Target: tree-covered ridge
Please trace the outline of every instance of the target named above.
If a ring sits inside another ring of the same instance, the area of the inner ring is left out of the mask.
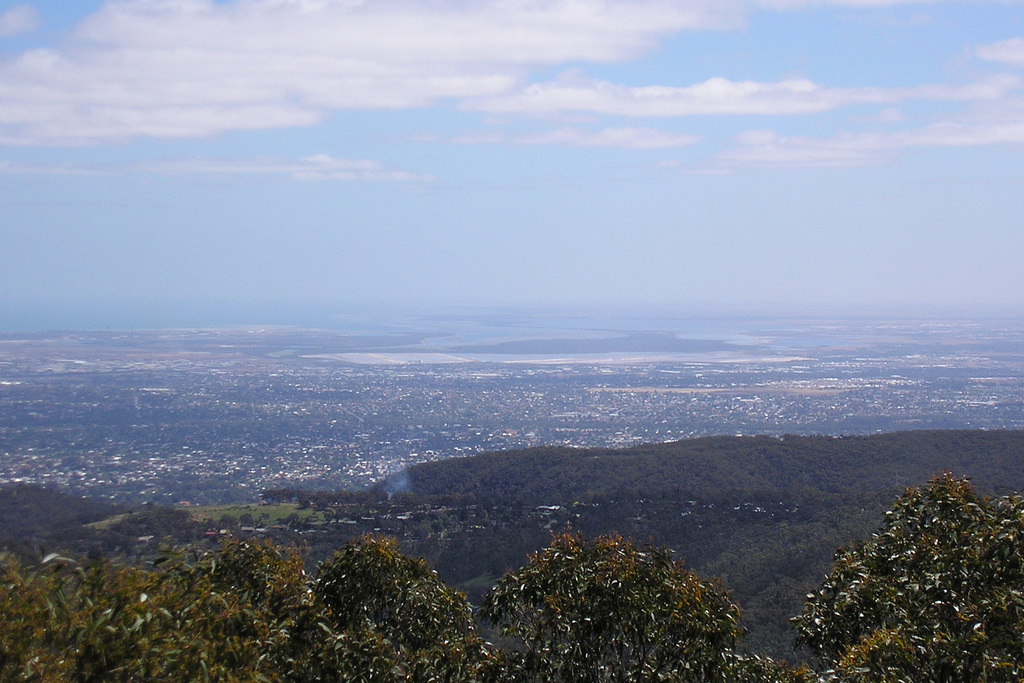
[[[483,494],[513,499],[528,505],[576,499],[593,492],[637,491],[651,494],[661,491],[675,491],[695,496],[718,495],[725,491],[791,491],[810,490],[840,494],[873,492],[920,484],[946,469],[971,478],[982,489],[994,492],[1024,490],[1024,431],[937,430],[900,432],[867,436],[708,437],[615,450],[599,449],[543,448],[483,454],[467,458],[446,460],[415,465],[393,482],[419,494]]]
[[[71,496],[36,485],[0,486],[0,541],[24,538],[59,532],[103,519],[119,512],[126,512],[126,508],[91,499]]]
[[[1024,500],[1015,496],[988,499],[977,494],[967,481],[946,475],[899,497],[872,538],[838,553],[831,573],[794,620],[797,638],[816,653],[819,669],[792,668],[767,658],[737,652],[738,611],[722,585],[699,577],[663,548],[639,545],[617,536],[558,535],[520,569],[507,573],[487,596],[476,617],[499,628],[504,639],[493,645],[482,637],[465,596],[445,585],[425,561],[401,553],[394,538],[365,536],[348,543],[308,576],[299,555],[266,542],[228,541],[215,551],[169,555],[146,567],[50,557],[37,567],[24,567],[8,555],[0,560],[0,681],[487,681],[502,682],[855,683],[907,682],[968,683],[1020,681],[1024,672]]]
[[[475,606],[507,571],[521,568],[530,554],[548,547],[553,535],[570,529],[591,538],[619,535],[658,547],[667,547],[695,573],[723,581],[741,612],[740,625],[748,634],[737,644],[740,651],[790,659],[807,655],[795,650],[788,620],[802,608],[805,594],[816,589],[829,569],[835,549],[870,535],[906,482],[919,486],[944,469],[969,477],[981,492],[1024,490],[1020,432],[973,432],[939,431],[835,439],[826,437],[749,438],[722,437],[618,451],[579,451],[548,449],[477,456],[411,470],[406,489],[390,486],[358,491],[265,491],[266,505],[251,506],[233,517],[222,512],[148,507],[91,525],[46,530],[34,523],[28,535],[0,542],[27,560],[58,548],[76,556],[117,557],[127,561],[151,559],[160,541],[212,549],[224,538],[273,539],[279,546],[300,548],[307,567],[314,568],[350,541],[368,534],[394,536],[404,554],[424,558],[446,584],[467,594]],[[26,518],[74,517],[85,510],[84,522],[97,519],[89,501],[24,486],[13,499]],[[729,481],[728,471],[746,471],[746,489]],[[452,473],[450,493],[432,473]],[[415,480],[425,471],[433,488],[418,488]],[[785,476],[799,474],[793,487],[785,488]],[[473,480],[474,472],[492,478],[483,484]],[[562,482],[557,494],[553,491],[550,482]],[[842,480],[846,488],[829,489]]]
[[[716,437],[616,451],[543,449],[476,456],[413,468],[406,477],[374,490],[340,491],[279,490],[263,492],[270,505],[252,506],[241,517],[157,507],[147,508],[94,525],[45,531],[33,526],[32,534],[5,543],[27,557],[57,549],[83,556],[148,558],[160,541],[213,548],[224,537],[272,539],[284,547],[300,547],[309,567],[328,559],[338,547],[366,533],[395,536],[404,553],[425,558],[447,584],[465,592],[476,605],[506,571],[520,568],[530,554],[546,547],[554,534],[570,529],[592,537],[617,534],[670,549],[700,575],[724,580],[741,612],[741,626],[748,631],[739,648],[789,659],[796,657],[788,621],[828,571],[835,549],[867,535],[879,524],[887,506],[906,485],[920,485],[947,468],[988,493],[1024,489],[1022,432],[899,432],[869,437]],[[28,518],[35,514],[29,500],[36,493],[41,521],[61,509],[64,515],[92,503],[35,489],[22,489],[20,508]]]

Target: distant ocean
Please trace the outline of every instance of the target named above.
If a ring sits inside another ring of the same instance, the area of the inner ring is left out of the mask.
[[[373,314],[373,307],[368,305],[347,307],[343,310],[339,307],[307,303],[302,304],[239,302],[136,302],[12,303],[0,301],[0,332],[34,332],[64,330],[120,330],[222,328],[268,325],[338,330],[346,330],[356,320],[364,319]]]
[[[423,348],[446,348],[478,353],[587,352],[643,350],[654,351],[711,351],[726,346],[784,349],[843,346],[847,348],[911,339],[922,342],[979,340],[1020,344],[1024,318],[1019,312],[981,311],[899,310],[695,307],[675,309],[664,306],[483,306],[423,304],[311,302],[146,302],[12,303],[0,301],[0,333],[10,334],[61,331],[135,331],[169,329],[213,329],[281,327],[322,330],[351,335],[394,335],[419,339]]]

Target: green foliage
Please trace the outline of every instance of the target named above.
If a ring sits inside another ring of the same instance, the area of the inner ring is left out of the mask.
[[[322,661],[330,661],[334,670],[350,672],[344,680],[452,680],[471,680],[477,675],[485,657],[483,645],[476,635],[470,607],[464,595],[445,585],[423,559],[409,557],[401,553],[394,538],[366,536],[349,544],[322,564],[313,586],[313,594],[329,629],[337,636]]]
[[[306,656],[308,633],[315,628],[315,615],[309,602],[303,560],[296,551],[282,549],[268,542],[231,540],[225,543],[218,552],[206,554],[187,574],[189,578],[209,585],[211,591],[228,605],[236,607],[221,616],[220,633],[210,634],[220,638],[230,638],[257,648],[257,652],[245,652],[258,666],[256,673],[268,679],[286,680],[297,661],[302,661]],[[240,662],[244,666],[253,662]]]
[[[265,655],[275,645],[269,636],[277,621],[260,612],[248,596],[216,585],[212,575],[213,555],[190,564],[183,555],[168,558],[157,571],[148,571],[137,567],[98,562],[82,566],[59,558],[36,572],[23,574],[22,583],[29,582],[32,590],[26,590],[23,602],[35,614],[36,626],[32,636],[21,643],[25,665],[7,680],[66,680],[73,681],[150,680],[154,679],[240,681],[273,678],[272,663]],[[226,557],[236,550],[227,547]]]
[[[466,592],[476,605],[496,579],[548,544],[552,533],[571,527],[591,537],[616,533],[672,548],[694,572],[722,579],[742,611],[742,650],[792,658],[804,655],[795,650],[789,621],[830,568],[836,548],[868,536],[901,490],[946,469],[971,476],[973,484],[990,493],[1024,489],[1024,431],[926,431],[839,438],[820,436],[718,437],[616,450],[535,449],[448,460],[411,467],[407,478],[414,493],[404,491],[388,496],[382,488],[358,491],[309,491],[286,489],[262,492],[267,505],[228,509],[145,509],[82,528],[71,521],[96,519],[88,501],[32,487],[0,487],[0,538],[24,559],[38,557],[40,543],[72,554],[152,560],[159,542],[214,548],[223,530],[243,536],[240,525],[266,527],[258,533],[284,546],[300,544],[309,567],[330,557],[340,546],[371,531],[397,537],[404,552],[426,558],[446,583]],[[539,506],[562,506],[555,512],[542,512]],[[137,539],[154,536],[148,544]]]
[[[783,663],[777,662],[767,657],[754,655],[733,655],[729,665],[728,680],[732,683],[819,683],[819,677],[812,671],[805,667],[791,667]]]
[[[615,533],[673,548],[698,574],[722,578],[742,610],[742,625],[749,634],[739,646],[745,651],[792,658],[803,655],[794,649],[789,619],[802,608],[805,595],[816,588],[829,569],[836,548],[866,537],[879,523],[886,509],[906,486],[920,484],[946,469],[972,478],[973,484],[992,494],[1024,489],[1024,431],[936,430],[857,436],[713,437],[619,449],[538,448],[421,463],[406,472],[410,491],[422,496],[476,496],[482,508],[495,506],[498,525],[485,531],[465,530],[447,524],[438,541],[409,539],[413,535],[377,519],[372,526],[400,536],[404,545],[431,559],[443,577],[475,596],[465,581],[519,566],[519,559],[546,546],[549,533],[515,526],[511,502],[528,510],[539,505],[561,505],[569,517],[548,527],[556,531],[566,529],[564,521],[591,537]]]
[[[147,565],[94,561],[80,563],[55,555],[33,568],[0,553],[0,681],[350,681],[417,683],[421,681],[651,681],[763,683],[812,683],[814,673],[735,650],[739,613],[719,585],[701,580],[661,547],[639,547],[617,535],[561,535],[532,556],[525,568],[508,572],[486,598],[479,616],[500,629],[510,649],[492,647],[478,637],[467,598],[441,581],[427,561],[405,555],[394,538],[367,535],[348,542],[307,578],[300,555],[267,542],[231,540],[214,550],[170,553]],[[965,481],[946,475],[900,496],[870,541],[838,553],[830,575],[794,621],[799,639],[827,666],[826,680],[856,683],[881,681],[927,683],[1024,681],[1024,498],[983,498]],[[693,502],[675,497],[595,496],[560,508],[486,504],[477,498],[459,506],[437,503],[441,516],[412,496],[365,508],[374,520],[397,520],[429,530],[439,526],[453,553],[505,537],[513,548],[547,523],[593,525],[603,515],[644,523],[675,518],[679,534],[695,523],[728,531],[732,520],[757,514],[766,533],[775,519],[796,519],[800,511],[838,499],[809,493],[785,503],[772,494],[734,505],[725,500]],[[802,560],[793,550],[816,546],[832,521],[815,512],[820,529],[781,522],[774,544],[745,554],[741,545],[721,556],[718,573],[732,580],[734,564],[768,568],[796,584]],[[454,537],[446,532],[460,524],[480,534]]]
[[[425,561],[401,554],[395,539],[367,536],[351,542],[322,564],[314,581],[305,578],[298,556],[268,543],[229,541],[214,553],[168,555],[153,569],[99,562],[83,565],[55,556],[33,571],[3,557],[0,587],[0,682],[27,681],[350,681],[372,683],[447,681],[736,681],[740,683],[808,683],[804,673],[764,659],[733,654],[737,613],[722,591],[685,570],[662,549],[640,549],[616,536],[587,541],[578,536],[560,536],[524,570],[507,575],[489,599],[485,615],[525,641],[523,650],[501,650],[480,641],[465,597],[442,583]]]
[[[51,653],[37,646],[46,638],[49,622],[45,596],[51,591],[47,577],[36,572],[26,571],[12,556],[0,556],[0,613],[2,620],[0,627],[0,681],[14,681],[32,678],[35,672],[48,668]]]
[[[506,575],[486,599],[481,610],[482,617],[501,627],[504,634],[518,638],[524,643],[523,669],[529,679],[557,681],[700,681],[723,680],[729,653],[737,635],[737,611],[720,588],[701,580],[674,561],[665,549],[641,549],[619,537],[604,537],[591,541],[569,534],[556,537],[548,549],[535,555],[524,569]]]
[[[1024,675],[1024,504],[1019,497],[988,501],[975,494],[968,483],[947,474],[920,490],[908,490],[891,509],[881,530],[861,547],[839,552],[832,571],[819,591],[809,596],[805,611],[795,621],[799,641],[813,648],[843,681],[909,681],[920,682],[1019,681]]]
[[[283,556],[268,547],[254,547],[235,542],[219,551],[191,560],[183,554],[167,557],[155,571],[100,561],[81,566],[63,558],[54,558],[34,572],[7,564],[0,603],[6,621],[0,631],[0,680],[63,680],[74,681],[149,680],[241,681],[281,679],[279,665],[287,659],[286,627],[295,615],[284,608],[301,600],[303,585],[279,570],[270,591],[260,590],[253,579],[271,574],[275,568],[301,567],[291,555]],[[245,567],[245,558],[260,555],[257,562]]]

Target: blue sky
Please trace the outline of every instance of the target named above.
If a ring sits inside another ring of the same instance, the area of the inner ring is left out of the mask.
[[[130,0],[118,2],[0,3],[0,306],[155,302],[289,302],[453,304],[596,304],[696,306],[944,306],[1015,311],[1024,300],[1024,2],[857,0]]]

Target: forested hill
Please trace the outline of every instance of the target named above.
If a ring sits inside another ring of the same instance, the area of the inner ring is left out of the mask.
[[[445,582],[467,593],[479,605],[495,582],[552,542],[552,535],[568,529],[591,538],[615,534],[669,549],[699,575],[721,580],[742,612],[743,651],[793,659],[804,655],[795,650],[789,619],[801,612],[807,592],[817,590],[830,567],[837,548],[861,543],[878,529],[893,501],[909,486],[921,486],[945,471],[969,479],[981,494],[1024,492],[1024,431],[921,431],[838,438],[815,436],[705,438],[619,450],[544,448],[487,454],[414,466],[382,487],[360,491],[308,491],[289,489],[262,492],[266,505],[254,506],[233,520],[224,509],[191,510],[151,507],[85,527],[81,524],[117,511],[34,487],[0,488],[0,547],[21,542],[20,555],[30,561],[41,547],[140,560],[157,548],[157,542],[212,545],[227,535],[244,539],[256,535],[303,548],[308,562],[321,562],[346,543],[367,533],[393,535],[409,555],[425,558]]]
[[[898,432],[867,436],[710,437],[615,450],[605,449],[540,448],[486,454],[417,465],[404,472],[401,481],[413,493],[424,495],[464,494],[493,496],[530,504],[578,499],[589,494],[620,491],[675,492],[692,496],[720,495],[724,491],[815,491],[846,494],[875,492],[922,484],[945,470],[970,479],[978,489],[997,494],[1024,490],[1024,431],[983,431],[947,430]]]
[[[34,485],[0,486],[0,543],[6,540],[30,538],[34,536],[49,535],[68,529],[76,529],[82,525],[97,521],[126,510],[122,507],[101,501],[76,496]]]

